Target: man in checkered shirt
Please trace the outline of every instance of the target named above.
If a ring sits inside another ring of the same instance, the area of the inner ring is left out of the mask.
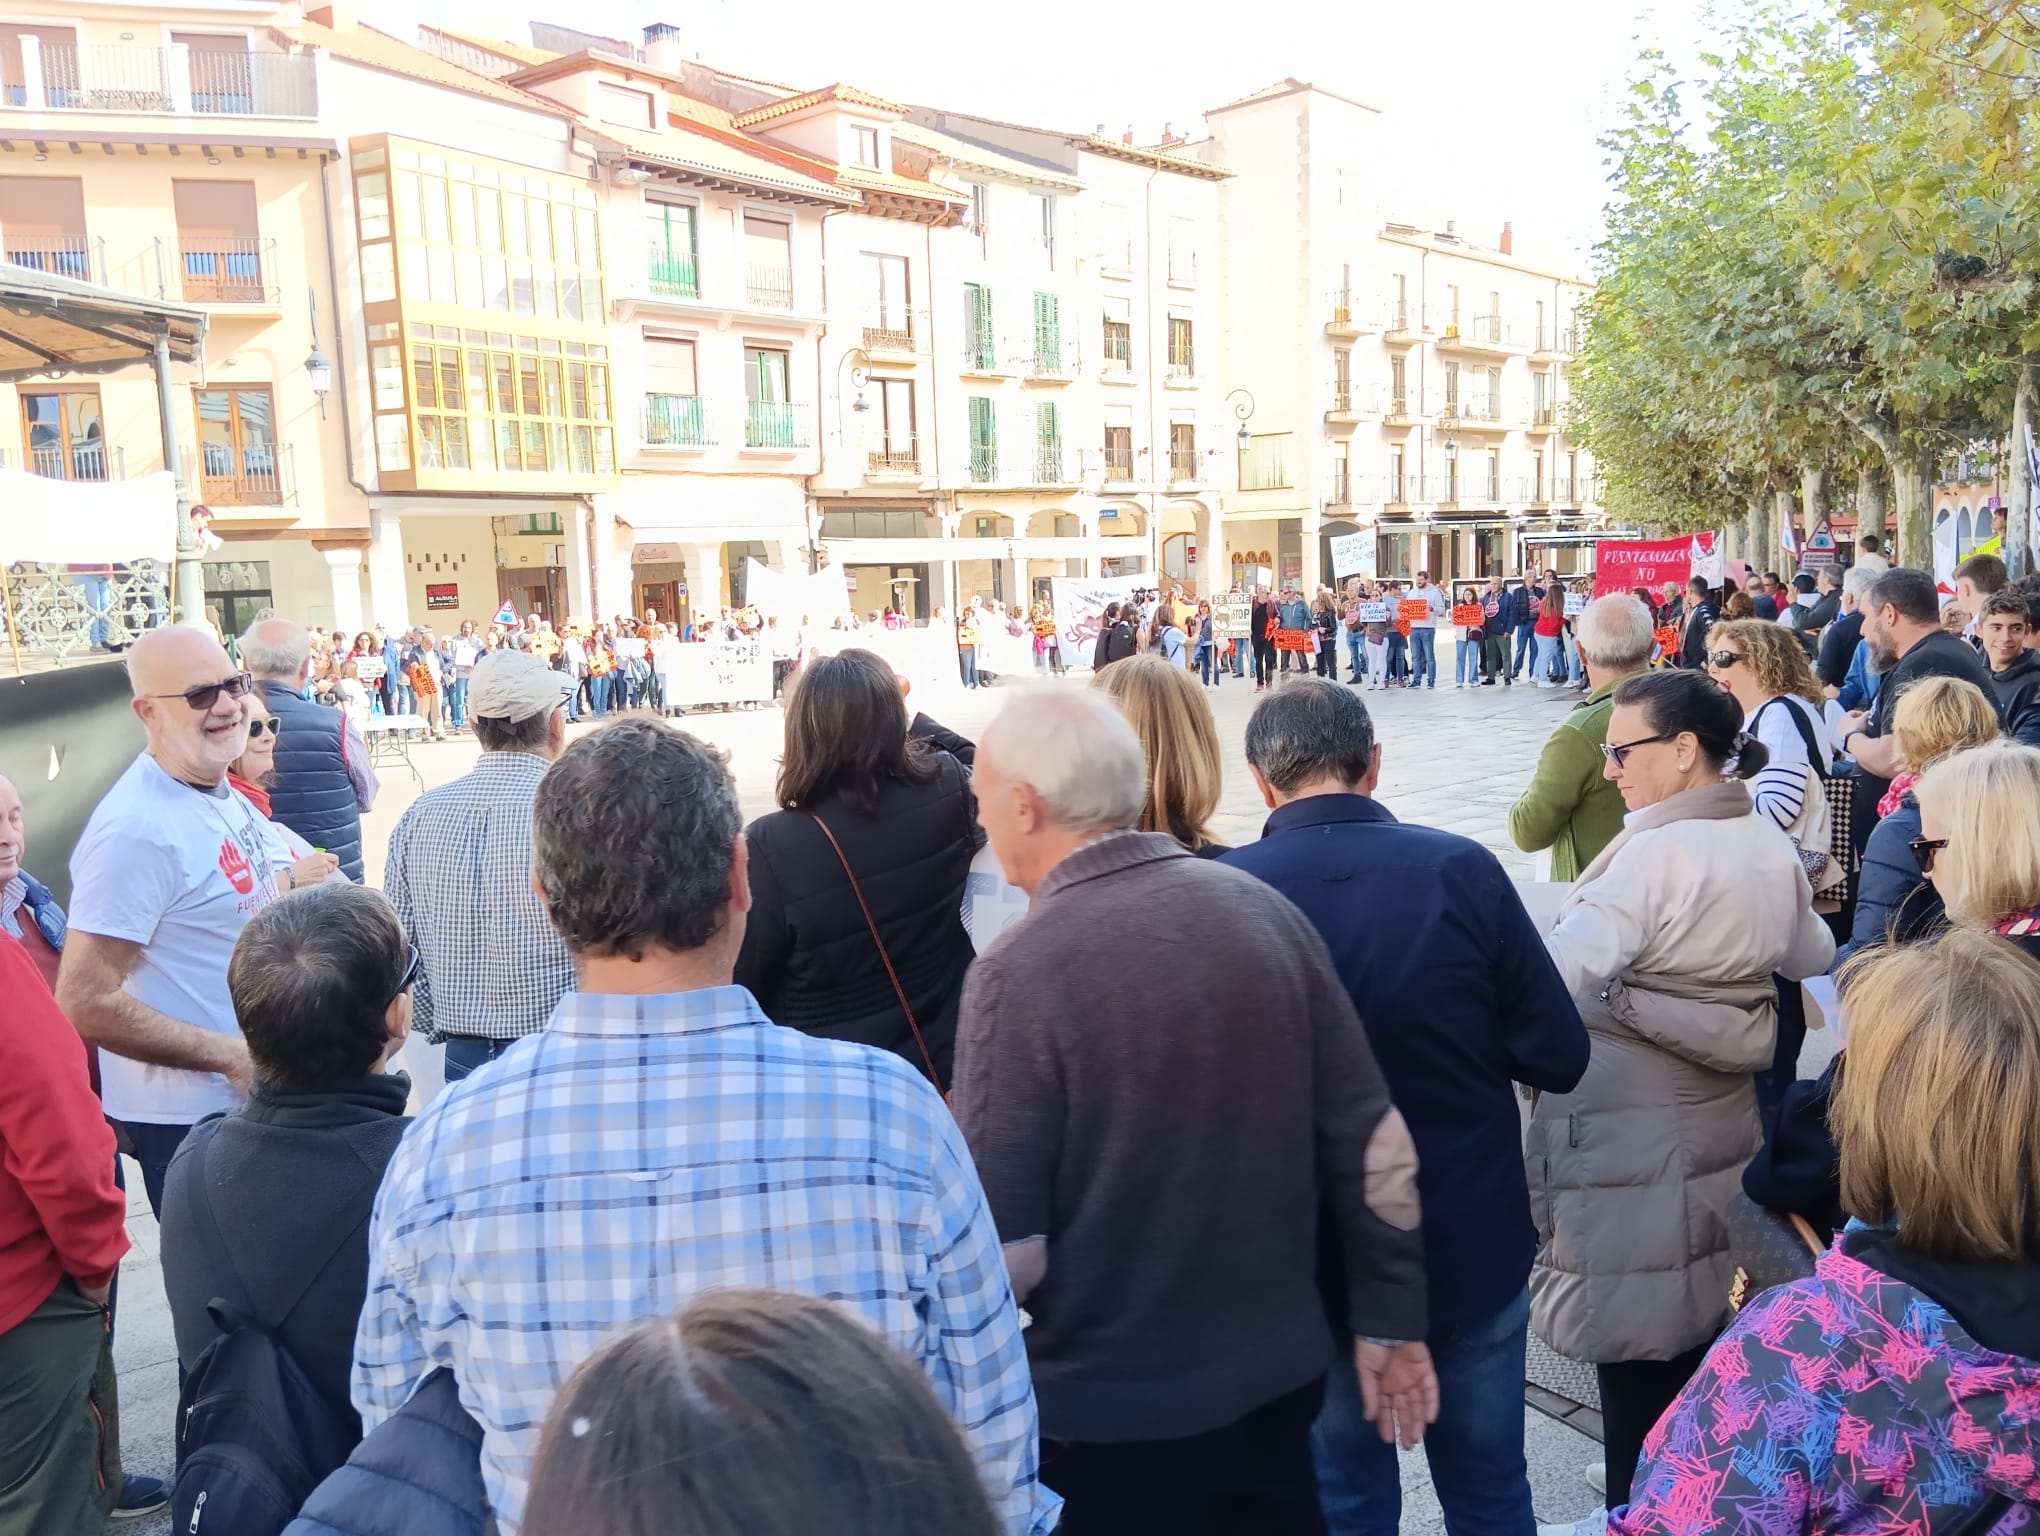
[[[564,709],[572,680],[529,653],[501,649],[482,660],[468,676],[467,712],[483,752],[471,773],[424,794],[403,814],[391,837],[384,889],[423,962],[414,991],[413,1027],[427,1040],[444,1041],[446,1080],[463,1078],[545,1024],[559,998],[574,985],[570,957],[530,887],[532,852],[531,809],[541,779],[564,745]]]
[[[658,720],[632,716],[577,741],[547,771],[533,806],[534,883],[574,962],[578,986],[561,999],[546,1026],[440,1096],[413,1125],[389,1167],[371,1219],[369,1292],[357,1333],[352,1395],[368,1432],[390,1416],[434,1368],[449,1366],[484,1433],[482,1465],[492,1507],[505,1536],[517,1536],[539,1435],[556,1390],[608,1333],[649,1316],[673,1314],[706,1288],[754,1285],[820,1296],[844,1306],[916,1360],[963,1431],[1008,1536],[1046,1536],[1062,1502],[1039,1484],[1036,1401],[999,1240],[966,1144],[935,1090],[897,1055],[775,1026],[731,979],[751,897],[735,786],[720,753]]]

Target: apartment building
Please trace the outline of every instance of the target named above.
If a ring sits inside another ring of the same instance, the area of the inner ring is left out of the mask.
[[[1330,580],[1330,539],[1371,527],[1381,574],[1466,579],[1520,567],[1533,541],[1540,559],[1571,569],[1559,552],[1591,543],[1598,517],[1591,460],[1565,433],[1582,280],[1517,258],[1509,228],[1488,248],[1447,227],[1437,233],[1384,218],[1370,169],[1393,149],[1378,110],[1293,79],[1210,112],[1210,155],[1236,173],[1220,187],[1226,378],[1248,393],[1237,489],[1225,512],[1227,561],[1236,573],[1260,564],[1306,586]]]
[[[327,199],[339,148],[324,118],[335,86],[324,58],[239,5],[121,3],[90,7],[23,0],[0,23],[0,261],[204,309],[208,319],[202,364],[173,366],[167,403],[146,367],[0,384],[0,460],[61,480],[116,481],[166,469],[173,448],[191,502],[205,506],[227,546],[206,561],[207,603],[225,629],[237,629],[284,590],[318,623],[360,622],[359,579],[369,531],[366,498],[347,487],[345,444],[338,412],[330,409],[338,308],[327,262]]]

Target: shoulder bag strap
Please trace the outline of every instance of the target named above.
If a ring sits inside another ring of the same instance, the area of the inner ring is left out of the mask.
[[[1829,754],[1818,743],[1805,715],[1784,696],[1776,696],[1760,707],[1752,724],[1760,721],[1765,712],[1774,705],[1783,705],[1789,718],[1798,730],[1807,751],[1809,764],[1815,774],[1824,782],[1831,777]]]
[[[912,1011],[854,872],[836,837],[817,814],[810,812],[811,817],[837,854],[885,970],[922,1057],[929,1077],[939,1091],[946,1096],[947,1090]]]

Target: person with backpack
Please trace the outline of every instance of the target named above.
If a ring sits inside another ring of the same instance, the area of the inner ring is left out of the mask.
[[[160,1258],[182,1373],[172,1527],[261,1536],[281,1531],[319,1481],[343,1462],[362,1434],[349,1394],[356,1326],[367,1290],[370,1215],[382,1177],[407,1125],[408,1079],[383,1070],[409,1031],[411,987],[420,964],[388,902],[377,892],[335,880],[273,903],[248,923],[235,946],[226,979],[253,1064],[253,1086],[243,1108],[200,1121],[179,1149],[166,1176]]]

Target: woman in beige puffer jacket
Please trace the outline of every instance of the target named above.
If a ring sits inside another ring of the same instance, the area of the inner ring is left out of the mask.
[[[1642,1438],[1687,1379],[1728,1317],[1731,1273],[1725,1212],[1760,1138],[1752,1074],[1770,1066],[1775,1033],[1774,972],[1794,981],[1824,970],[1834,950],[1791,842],[1771,821],[1756,816],[1744,780],[1764,766],[1764,747],[1742,734],[1742,710],[1714,681],[1694,672],[1660,671],[1629,678],[1614,692],[1605,770],[1631,810],[1623,832],[1590,865],[1565,901],[1547,945],[1587,1023],[1593,1049],[1587,1073],[1574,1093],[1539,1098],[1526,1139],[1526,1168],[1541,1245],[1530,1281],[1533,1327],[1558,1352],[1597,1365],[1607,1457],[1607,1508],[1625,1505]]]

